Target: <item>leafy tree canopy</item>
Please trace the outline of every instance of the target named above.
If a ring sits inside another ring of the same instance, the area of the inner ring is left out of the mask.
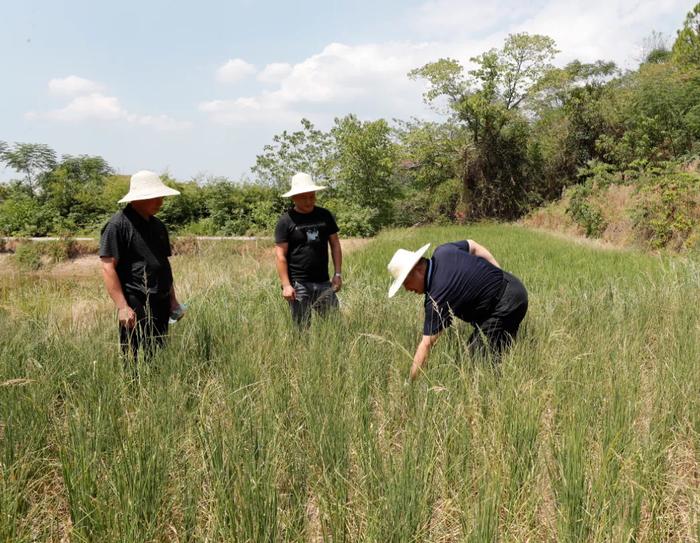
[[[260,184],[274,187],[280,190],[288,188],[291,178],[297,172],[302,171],[308,173],[316,179],[328,179],[329,175],[332,150],[332,142],[329,134],[315,128],[313,124],[307,119],[301,119],[302,129],[294,132],[284,131],[280,134],[274,136],[272,144],[265,145],[263,153],[257,156],[252,171]]]
[[[57,165],[56,152],[46,144],[20,143],[15,142],[11,147],[6,144],[0,147],[0,162],[20,173],[24,174],[24,181],[33,194],[36,191],[39,181],[40,176],[50,171]]]
[[[700,2],[694,6],[694,7],[687,15],[683,26],[678,32],[677,38],[673,46],[672,52],[673,58],[676,62],[682,65],[691,65],[696,67],[700,67]]]

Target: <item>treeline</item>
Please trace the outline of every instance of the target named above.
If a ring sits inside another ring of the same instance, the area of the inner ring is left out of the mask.
[[[635,212],[639,227],[657,231],[655,246],[663,246],[683,228],[689,232],[697,225],[698,177],[692,166],[700,157],[700,3],[687,16],[672,45],[654,32],[646,42],[644,58],[637,70],[623,72],[610,61],[572,62],[561,68],[552,64],[558,51],[552,38],[524,33],[509,36],[502,46],[469,59],[469,68],[447,57],[414,69],[407,76],[426,82],[425,102],[444,114],[442,122],[363,120],[351,115],[336,119],[332,129],[323,132],[304,119],[299,130],[279,133],[257,158],[246,183],[220,179],[179,182],[165,177],[166,182],[182,191],[182,197],[168,199],[160,215],[174,230],[185,233],[230,235],[269,232],[286,204],[280,197],[294,171],[307,171],[331,188],[319,194],[321,204],[333,210],[345,235],[371,235],[385,227],[484,219],[512,220],[565,195],[568,216],[592,236],[600,233],[606,222],[595,201],[612,185],[631,186],[640,206]],[[55,234],[94,233],[117,207],[116,201],[127,191],[128,177],[116,175],[102,157],[57,156],[45,144],[0,144],[0,161],[23,176],[0,188],[0,234],[21,236]]]

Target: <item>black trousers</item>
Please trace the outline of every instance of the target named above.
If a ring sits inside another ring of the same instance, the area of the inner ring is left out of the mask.
[[[168,331],[168,322],[170,311],[170,296],[160,297],[152,295],[148,296],[134,293],[125,293],[126,301],[136,314],[136,325],[130,329],[119,324],[119,330],[121,350],[124,356],[136,358],[139,351],[143,350],[144,357],[149,358],[154,354],[155,350],[163,345]]]
[[[293,320],[298,327],[305,330],[310,324],[311,314],[312,310],[316,311],[319,315],[323,316],[327,314],[332,310],[337,309],[339,305],[338,299],[330,281],[322,282],[303,282],[293,281],[293,285],[297,298],[289,303]]]
[[[511,274],[504,272],[504,282],[500,296],[496,301],[489,317],[478,323],[471,323],[476,327],[469,340],[469,351],[474,356],[492,356],[494,361],[498,361],[502,353],[516,339],[520,324],[525,317],[528,307],[528,297],[526,289],[520,280]]]

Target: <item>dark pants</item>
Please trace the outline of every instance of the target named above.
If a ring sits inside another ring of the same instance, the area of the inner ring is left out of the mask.
[[[308,327],[310,323],[311,311],[314,310],[320,315],[326,315],[331,309],[335,309],[339,306],[337,297],[332,288],[331,282],[302,282],[294,281],[293,286],[295,290],[296,299],[289,302],[290,307],[293,320],[298,327],[303,328]]]
[[[474,323],[475,329],[469,340],[469,350],[472,355],[483,356],[492,355],[495,361],[499,360],[502,353],[516,338],[520,324],[525,316],[528,308],[528,298],[526,289],[518,278],[504,271],[504,282],[500,296],[496,301],[489,317],[478,323]]]
[[[120,324],[119,329],[120,341],[122,352],[125,357],[132,356],[136,358],[139,350],[143,349],[143,354],[147,358],[152,356],[157,348],[164,344],[168,329],[168,322],[170,311],[170,296],[160,297],[129,293],[125,293],[126,301],[136,314],[136,325],[130,329],[125,327]]]

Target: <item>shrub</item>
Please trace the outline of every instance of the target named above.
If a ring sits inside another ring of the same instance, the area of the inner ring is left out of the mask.
[[[179,231],[180,235],[187,236],[187,235],[194,236],[213,236],[217,234],[217,229],[210,217],[209,217],[198,220],[199,221],[188,224]]]
[[[31,242],[19,244],[15,250],[14,259],[19,268],[25,271],[36,271],[41,267],[42,263],[41,258],[42,254],[40,249],[37,244]]]
[[[243,235],[271,230],[287,203],[271,188],[247,184],[235,185],[228,182],[219,180],[205,187],[207,208],[210,214],[211,221],[218,235]]]
[[[620,174],[613,165],[596,160],[589,160],[585,167],[578,168],[577,175],[580,183],[584,185],[586,184],[590,187],[600,188],[619,183],[623,181]]]
[[[0,234],[11,236],[19,236],[26,237],[47,235],[53,228],[53,218],[49,210],[38,203],[36,199],[26,196],[6,200],[0,204]]]
[[[375,235],[378,230],[376,218],[378,213],[375,209],[363,207],[356,203],[337,198],[338,199],[325,199],[321,205],[328,208],[334,216],[339,227],[341,236],[348,237],[369,237]]]
[[[395,203],[394,218],[394,225],[400,227],[411,227],[429,223],[428,214],[428,209],[430,205],[430,194],[426,191],[418,191],[406,196]]]
[[[55,263],[64,261],[73,258],[78,255],[78,250],[76,242],[73,238],[65,237],[53,242],[49,242],[46,244],[46,248],[43,253],[50,257],[51,261]]]
[[[460,179],[452,179],[437,186],[430,196],[429,216],[431,222],[438,224],[446,224],[456,222],[461,222],[465,214],[466,210],[462,196],[463,192],[462,183]]]
[[[594,191],[590,183],[583,185],[578,185],[571,188],[566,192],[569,199],[569,204],[565,212],[573,218],[574,222],[583,228],[587,237],[592,237],[599,238],[603,233],[607,225],[599,206],[590,201],[590,199]]]
[[[457,178],[442,183],[431,190],[418,190],[396,202],[394,214],[395,219],[394,226],[407,227],[425,224],[448,224],[456,222],[461,222],[465,214],[461,181]]]
[[[683,248],[691,233],[698,224],[698,201],[700,197],[700,176],[688,173],[671,173],[649,178],[640,186],[632,212],[632,216],[634,227],[639,237],[652,248],[657,249],[668,247],[675,249]]]

